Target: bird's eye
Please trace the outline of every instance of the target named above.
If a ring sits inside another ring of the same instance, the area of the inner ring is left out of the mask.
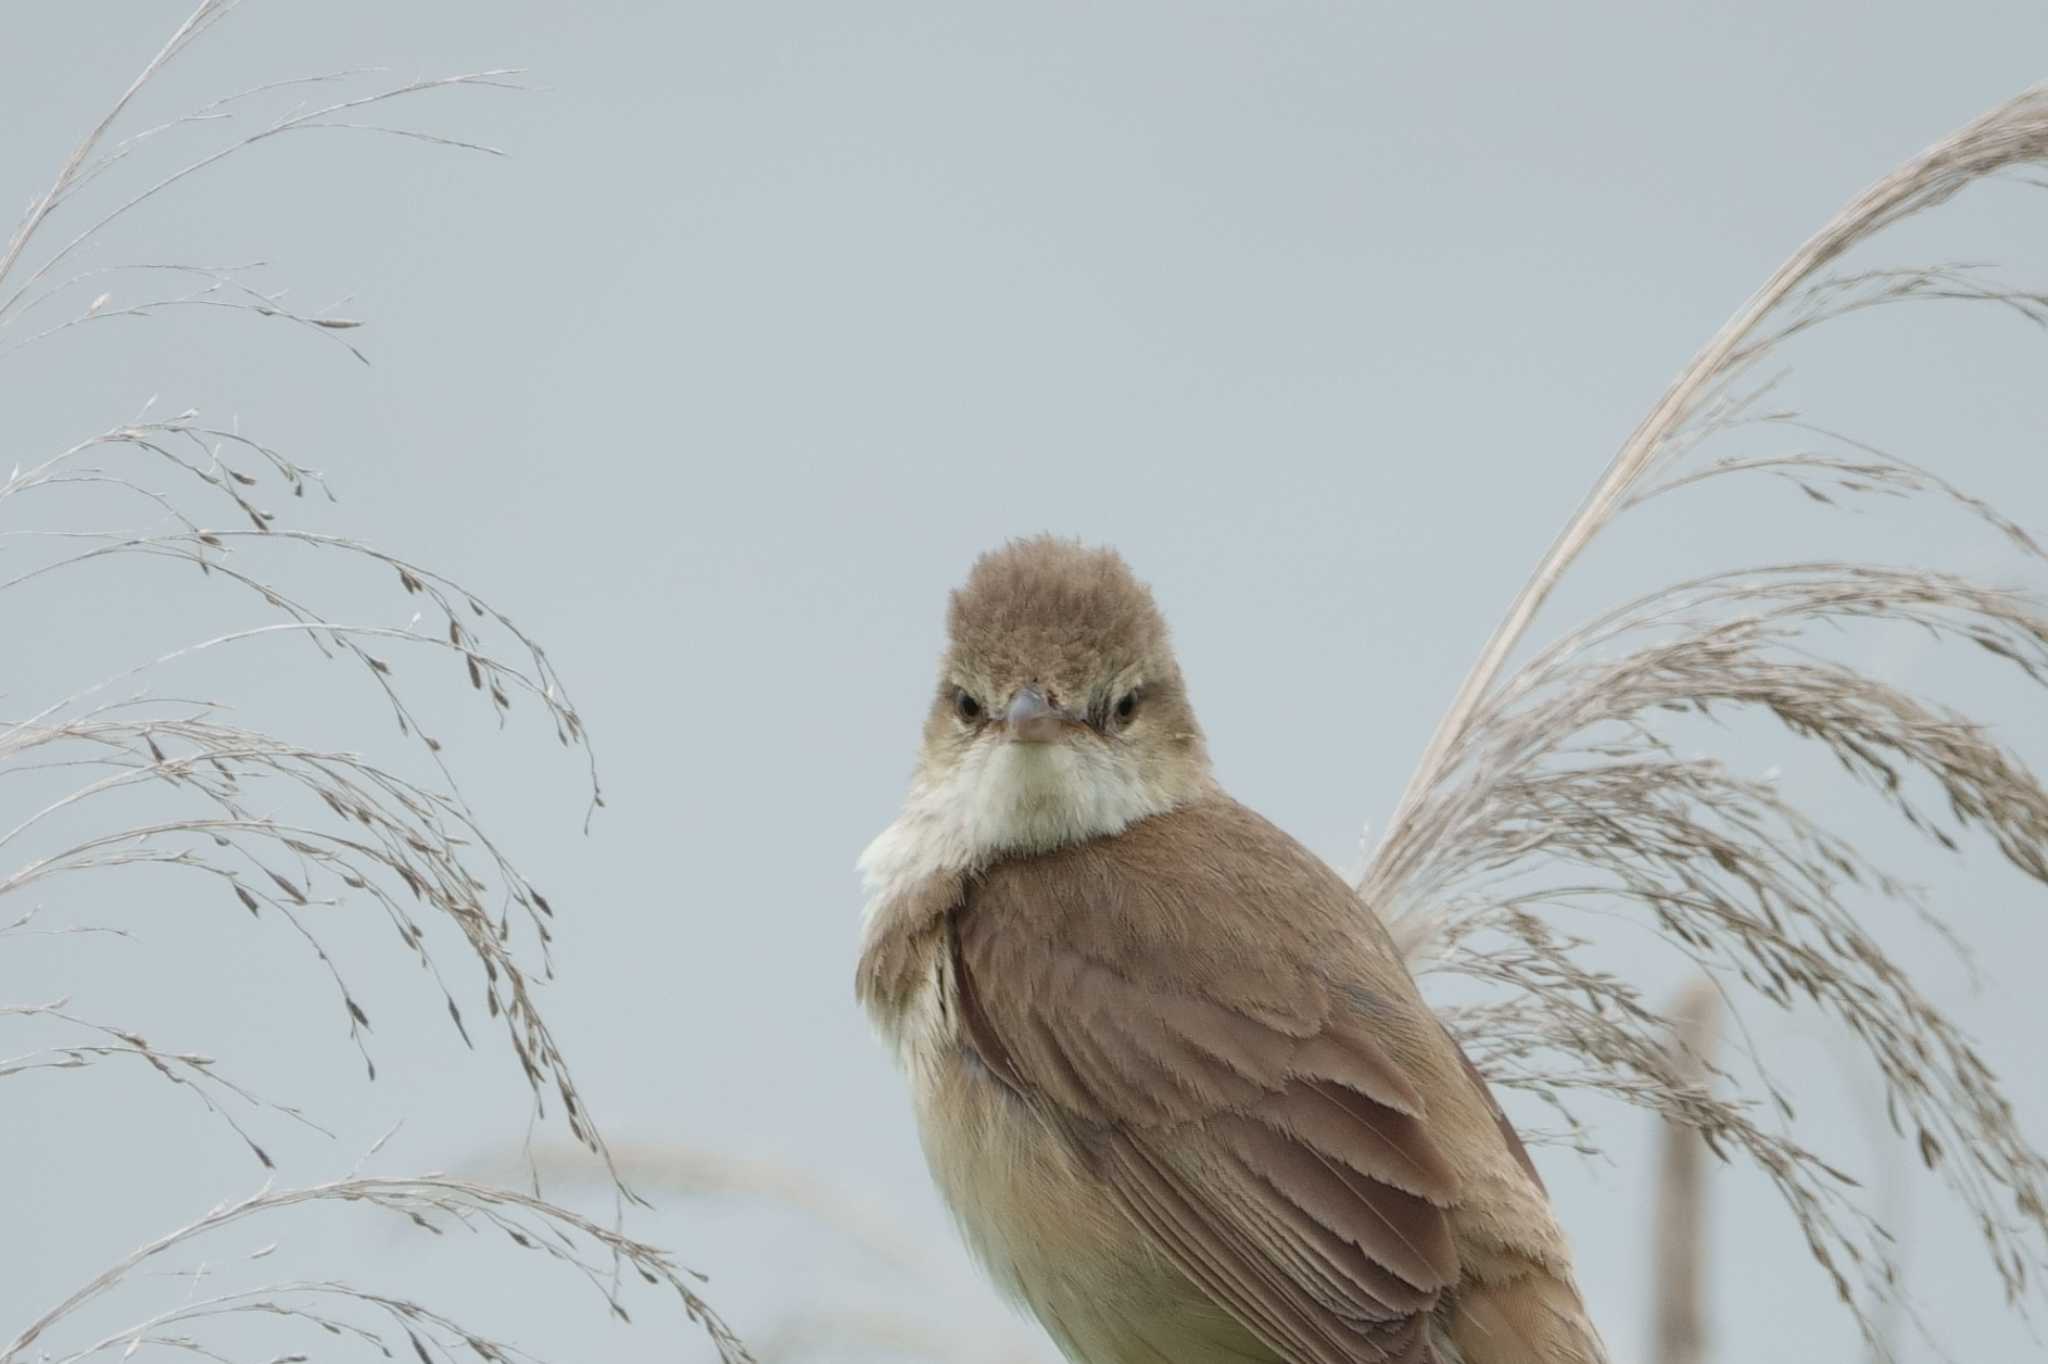
[[[962,720],[971,723],[976,721],[982,716],[982,707],[978,700],[964,689],[958,689],[955,694],[955,709]]]
[[[1125,694],[1116,704],[1114,711],[1116,719],[1120,722],[1128,722],[1134,714],[1138,704],[1138,694],[1134,691]]]

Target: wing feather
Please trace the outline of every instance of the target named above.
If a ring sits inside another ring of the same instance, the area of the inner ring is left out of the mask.
[[[1295,1364],[1424,1364],[1431,1356],[1422,1321],[1459,1274],[1446,1208],[1455,1201],[1459,1181],[1431,1138],[1416,1088],[1345,993],[1331,990],[1305,967],[1282,1008],[1274,962],[1258,963],[1258,997],[1239,1002],[1226,987],[1205,993],[1183,973],[1143,974],[1144,953],[1110,959],[1074,934],[1042,934],[1024,943],[1030,925],[1004,903],[1003,884],[974,885],[949,921],[950,953],[965,1042],[993,1074],[1048,1115],[1104,1180],[1110,1194],[1180,1272]],[[1084,885],[1089,900],[1115,895],[1114,878],[1096,867]]]
[[[1351,892],[1310,854],[1241,807],[1220,800],[1143,823],[1116,837],[996,865],[968,881],[946,924],[963,1045],[1058,1132],[1170,1264],[1291,1364],[1433,1364],[1426,1320],[1461,1272],[1447,1209],[1459,1205],[1460,1178],[1432,1134],[1412,1058],[1442,1044],[1440,1025],[1405,984],[1385,985],[1364,956],[1374,950]]]
[[[1121,1177],[1111,1181],[1121,1200],[1188,1276],[1270,1344],[1301,1364],[1351,1364],[1360,1357],[1348,1350],[1334,1323],[1320,1319],[1259,1249],[1255,1242],[1228,1217],[1218,1217],[1213,1198],[1195,1193],[1184,1179],[1177,1178],[1153,1155],[1126,1141],[1119,1144],[1109,1168]]]

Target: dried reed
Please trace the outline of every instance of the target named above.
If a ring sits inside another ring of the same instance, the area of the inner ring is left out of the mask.
[[[164,419],[145,411],[0,480],[0,516],[35,508],[50,490],[85,491],[155,518],[147,530],[0,530],[10,543],[50,547],[45,559],[0,581],[0,594],[109,561],[152,572],[187,566],[264,610],[266,622],[203,639],[107,676],[0,725],[0,791],[23,790],[16,777],[61,784],[60,795],[0,819],[0,900],[19,904],[57,880],[139,865],[200,875],[250,913],[286,922],[332,982],[334,1005],[374,1079],[366,1009],[314,927],[315,909],[350,902],[375,908],[428,975],[465,1042],[476,1025],[456,996],[476,988],[489,1025],[502,1028],[541,1117],[552,1096],[572,1137],[602,1160],[619,1201],[631,1198],[535,1000],[534,984],[547,975],[553,906],[484,829],[393,670],[397,650],[440,655],[501,720],[522,696],[589,762],[583,721],[543,648],[482,597],[420,565],[347,538],[285,528],[258,501],[267,492],[325,491],[321,477],[272,446],[187,411]],[[131,105],[161,70],[235,9],[235,0],[203,0],[78,146],[0,252],[0,358],[103,321],[203,306],[284,322],[346,345],[354,319],[299,312],[252,284],[250,268],[177,263],[65,271],[112,224],[257,143],[316,128],[383,133],[450,148],[490,151],[471,142],[378,121],[390,104],[433,88],[509,86],[512,72],[490,72],[377,87],[360,72],[264,85],[154,127],[125,131]],[[531,1194],[436,1176],[354,1176],[224,1204],[129,1255],[21,1328],[0,1351],[0,1362],[76,1359],[155,1346],[225,1360],[207,1329],[256,1315],[298,1323],[327,1339],[390,1358],[409,1350],[422,1361],[532,1358],[419,1302],[338,1280],[286,1281],[189,1300],[76,1345],[58,1346],[114,1288],[213,1232],[297,1207],[354,1204],[384,1209],[432,1232],[454,1225],[491,1231],[584,1277],[622,1318],[621,1270],[674,1293],[728,1362],[748,1356],[667,1253]],[[222,703],[116,693],[141,687],[165,663],[274,636],[300,638],[374,687],[433,776],[422,782],[387,760],[308,744],[232,721]],[[53,1044],[0,1060],[0,1082],[36,1072],[123,1063],[188,1092],[267,1169],[275,1166],[258,1128],[271,1119],[318,1125],[223,1076],[209,1055],[154,1045],[139,1028],[90,1019],[58,1001],[0,1008],[0,1020],[33,1019],[63,1035]],[[340,555],[392,576],[420,610],[404,629],[340,621],[302,597],[286,570],[290,553]],[[225,134],[211,150],[159,172],[144,165],[171,130]],[[29,933],[126,930],[39,927],[31,909],[0,930],[0,947]],[[265,117],[265,99],[333,89],[332,95]],[[476,984],[457,984],[442,959],[459,942]],[[80,193],[93,185],[111,194],[111,208],[88,212]],[[594,763],[587,766],[591,808],[603,804]],[[159,805],[137,820],[138,801]]]
[[[1652,1238],[1655,1261],[1653,1310],[1654,1332],[1653,1364],[1703,1364],[1709,1356],[1708,1312],[1706,1302],[1708,1205],[1704,1144],[1692,1127],[1665,1122],[1662,1136]],[[1698,1084],[1705,1084],[1716,1049],[1721,997],[1711,984],[1697,981],[1684,990],[1670,1012],[1674,1033],[1674,1068]]]
[[[1554,1103],[1581,1146],[1593,1143],[1572,1108],[1583,1094],[1613,1095],[1696,1130],[1717,1153],[1745,1155],[1775,1183],[1815,1256],[1869,1333],[1896,1280],[1892,1243],[1853,1183],[1790,1122],[1792,1106],[1752,1047],[1746,1076],[1721,1075],[1712,1092],[1694,1082],[1667,1042],[1665,1022],[1626,981],[1589,965],[1574,916],[1630,910],[1707,971],[1729,998],[1738,1025],[1748,1007],[1818,1008],[1853,1035],[1883,1075],[1891,1122],[1973,1215],[2008,1297],[2020,1306],[2048,1263],[2048,1172],[1973,1044],[1865,927],[1872,902],[1896,900],[1940,932],[1950,931],[1917,893],[1775,786],[1676,748],[1667,725],[1674,714],[1757,713],[1820,746],[1922,836],[1953,850],[1963,830],[1981,832],[2026,876],[2048,882],[2048,788],[1980,722],[1830,656],[1830,628],[1854,621],[1907,626],[1982,649],[2032,683],[2048,683],[2048,603],[2035,591],[1993,587],[1929,568],[1822,559],[1721,572],[1646,594],[1544,645],[1510,668],[1538,610],[1581,551],[1624,510],[1711,479],[1756,474],[1792,482],[1820,503],[1938,498],[1963,508],[1990,535],[2039,563],[2043,551],[2018,524],[1928,470],[1765,405],[1757,366],[1787,340],[1864,309],[1936,299],[1994,303],[2037,325],[2048,323],[2048,300],[1960,266],[1821,273],[1886,227],[1987,177],[2048,161],[2048,90],[2034,89],[1998,107],[1866,190],[1795,253],[1703,349],[1628,440],[1515,600],[1429,744],[1358,887],[1425,969],[1480,982],[1485,998],[1447,1012],[1477,1061],[1499,1083]],[[1792,434],[1803,445],[1780,454],[1707,460],[1701,451],[1735,429]]]

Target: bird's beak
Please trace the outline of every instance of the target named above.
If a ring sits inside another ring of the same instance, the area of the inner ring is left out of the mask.
[[[1019,689],[1013,697],[1004,718],[1010,742],[1042,743],[1058,740],[1073,721],[1073,717],[1063,710],[1052,706],[1036,688],[1028,686]]]

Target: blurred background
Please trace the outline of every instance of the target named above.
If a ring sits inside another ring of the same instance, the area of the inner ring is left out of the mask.
[[[280,510],[429,564],[486,595],[549,647],[588,722],[608,801],[583,834],[584,772],[528,704],[498,729],[444,659],[400,660],[481,817],[557,907],[559,977],[541,1000],[596,1117],[657,1209],[631,1225],[712,1277],[706,1291],[767,1359],[1049,1361],[1053,1353],[972,1272],[927,1181],[898,1077],[851,999],[860,897],[852,860],[897,807],[931,682],[945,593],[981,549],[1041,529],[1117,544],[1163,601],[1225,786],[1343,869],[1354,871],[1487,631],[1611,453],[1693,351],[1799,241],[1864,183],[2048,70],[2048,10],[1963,2],[1942,11],[1816,3],[1637,6],[681,4],[249,3],[145,94],[140,126],[274,78],[376,66],[399,78],[518,66],[533,91],[444,91],[401,111],[407,124],[504,148],[504,159],[338,132],[261,145],[112,230],[85,262],[254,262],[304,310],[342,300],[369,365],[303,330],[199,309],[79,330],[0,359],[1,466],[31,462],[141,410],[199,408],[326,472],[338,498]],[[501,1037],[467,1050],[371,918],[336,909],[322,931],[376,1023],[369,1084],[313,961],[217,890],[163,879],[56,884],[38,902],[51,922],[116,925],[133,936],[27,938],[0,955],[0,1000],[68,998],[212,1053],[240,1079],[330,1128],[267,1133],[292,1179],[340,1174],[401,1118],[376,1167],[519,1173],[527,1101]],[[14,1076],[0,1099],[0,1324],[28,1318],[134,1245],[263,1179],[185,1095],[101,1073]],[[1816,420],[1933,467],[2039,532],[2048,528],[2046,337],[2014,315],[1936,305],[1879,311],[1827,330],[1780,392]],[[1795,488],[1707,487],[1627,517],[1568,578],[1536,637],[1656,584],[1712,568],[1849,551],[2042,584],[1947,512],[1815,518]],[[1954,1359],[2024,1358],[2040,1346],[1999,1295],[1970,1226],[1884,1137],[1881,1092],[1822,1023],[1767,1017],[1756,1040],[1800,1098],[1799,1128],[1863,1179],[1904,1243],[1910,1288]],[[1880,855],[1928,890],[1983,972],[1897,931],[1929,990],[1976,1034],[2036,1137],[2048,1133],[2037,964],[2048,947],[2048,902],[1977,843],[1950,859],[1900,841]],[[107,565],[39,581],[0,599],[0,695],[23,713],[202,634],[265,618],[190,574]],[[0,53],[0,186],[24,203],[163,40],[183,6],[15,4]],[[1864,1347],[1767,1186],[1745,1170],[1714,1169],[1708,1206],[1711,1360],[1858,1359]],[[1607,1159],[1537,1151],[1617,1358],[1647,1351],[1656,1131],[1618,1108],[1600,1119]],[[526,1271],[447,1264],[371,1217],[308,1223],[321,1261],[490,1306],[517,1340],[564,1357],[709,1358],[705,1343],[657,1313],[633,1329],[507,1292]],[[396,746],[380,699],[299,640],[272,640],[175,664],[151,684],[338,747]],[[2048,280],[2048,196],[1993,182],[1883,238],[1883,261],[1998,260],[2023,281]],[[2006,743],[2048,762],[2040,701],[1953,654],[1891,635],[1850,643],[1860,663],[2001,720]],[[1896,841],[1895,825],[1831,779],[1833,760],[1772,729],[1735,727],[1712,741],[1738,767],[1809,784],[1851,838]],[[414,603],[359,566],[308,554],[291,572],[353,618],[402,627]],[[1667,999],[1686,977],[1618,928],[1612,961]],[[80,490],[48,505],[52,524],[147,523]],[[606,1209],[604,1189],[565,1173],[550,1190]]]

